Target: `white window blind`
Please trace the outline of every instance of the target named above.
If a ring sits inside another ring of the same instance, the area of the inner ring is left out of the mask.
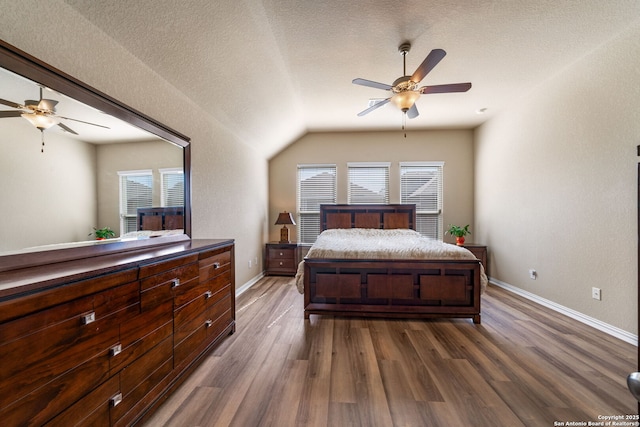
[[[320,231],[320,204],[335,204],[337,199],[336,190],[336,185],[337,170],[335,165],[298,165],[298,172],[297,204],[298,216],[297,222],[298,238],[298,242],[303,243],[314,243]]]
[[[121,217],[120,229],[121,235],[131,231],[137,231],[137,226],[136,222],[137,216],[137,209],[143,207],[152,207],[153,174],[151,170],[142,170],[140,171],[128,171],[118,172],[120,179],[120,219]]]
[[[400,162],[401,204],[416,204],[416,230],[425,236],[435,239],[442,240],[443,236],[442,216],[443,198],[443,162]]]
[[[348,203],[353,204],[389,204],[389,163],[348,163],[348,177],[349,181],[348,190]]]
[[[176,169],[173,168],[169,169],[160,169],[161,181],[161,206],[165,207],[180,206],[184,206],[184,174],[181,168]]]

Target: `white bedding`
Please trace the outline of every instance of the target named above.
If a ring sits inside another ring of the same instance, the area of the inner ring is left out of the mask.
[[[353,259],[450,259],[459,260],[476,258],[470,251],[462,247],[424,237],[414,230],[404,229],[385,230],[381,229],[333,229],[323,231],[312,246],[306,256],[308,258]],[[304,261],[298,265],[296,277],[296,285],[299,292],[304,294]],[[481,264],[481,292],[485,291],[487,284],[487,278]]]
[[[135,231],[129,232],[121,236],[122,239],[126,239],[133,238],[137,239],[140,238],[149,238],[165,236],[179,235],[184,234],[184,229],[175,229],[173,230],[145,230]]]

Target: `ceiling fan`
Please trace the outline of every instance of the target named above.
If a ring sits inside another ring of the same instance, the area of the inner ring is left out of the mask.
[[[43,90],[40,86],[40,100],[25,100],[24,105],[4,99],[0,99],[0,104],[8,106],[18,110],[14,111],[0,111],[0,118],[23,117],[44,134],[44,131],[56,125],[66,132],[77,135],[78,133],[63,123],[61,123],[61,119],[68,120],[108,129],[109,127],[76,119],[62,116],[56,114],[55,106],[59,103],[56,100],[43,98]],[[44,135],[41,143],[44,147]]]
[[[460,92],[466,92],[472,87],[471,83],[460,83],[418,87],[418,85],[429,72],[443,59],[446,53],[443,49],[433,49],[411,76],[406,75],[406,56],[411,47],[410,43],[403,43],[398,49],[403,58],[403,76],[395,80],[392,85],[381,83],[359,78],[354,79],[352,83],[384,90],[391,91],[393,95],[388,98],[380,100],[376,102],[368,108],[358,113],[358,116],[364,116],[372,111],[385,105],[391,101],[411,120],[419,115],[415,102],[422,94],[426,94]]]

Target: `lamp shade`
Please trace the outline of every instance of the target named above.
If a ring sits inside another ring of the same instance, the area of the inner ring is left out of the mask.
[[[296,224],[291,213],[284,211],[284,212],[280,213],[275,223],[275,225],[296,225]]]
[[[53,117],[42,114],[30,113],[24,113],[20,115],[34,125],[34,126],[42,131],[47,129],[59,123],[59,120]]]
[[[403,91],[396,94],[391,98],[391,102],[393,102],[401,111],[405,112],[409,110],[414,104],[416,100],[420,97],[420,93],[412,90],[406,90],[408,91]]]

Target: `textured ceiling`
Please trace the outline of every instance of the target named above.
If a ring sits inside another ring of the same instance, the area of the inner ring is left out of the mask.
[[[544,80],[559,72],[638,21],[640,14],[640,3],[636,0],[536,0],[471,1],[363,0],[340,1],[274,0],[182,0],[139,0],[127,2],[120,0],[64,0],[71,6],[204,109],[219,123],[230,130],[240,139],[269,157],[308,131],[399,129],[402,123],[401,113],[392,105],[385,106],[364,117],[356,117],[357,113],[366,108],[369,98],[385,97],[387,92],[351,84],[352,79],[359,77],[389,84],[402,75],[402,59],[397,50],[401,42],[408,41],[413,45],[407,57],[407,74],[411,74],[433,48],[443,48],[448,54],[421,83],[429,85],[472,81],[473,88],[467,93],[423,95],[417,102],[421,116],[407,122],[408,129],[447,128],[473,128],[527,94]],[[487,109],[484,115],[475,112],[482,108]]]

